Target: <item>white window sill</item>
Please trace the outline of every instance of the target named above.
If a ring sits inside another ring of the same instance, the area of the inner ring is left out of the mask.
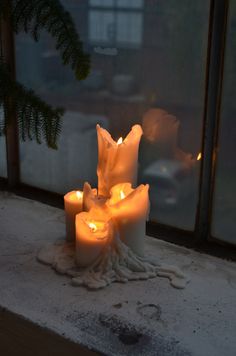
[[[179,266],[192,279],[185,289],[179,291],[170,286],[168,280],[160,278],[123,284],[114,284],[103,290],[90,292],[81,287],[73,287],[69,278],[56,274],[52,269],[37,262],[36,255],[40,247],[49,241],[53,241],[64,235],[64,216],[61,210],[7,193],[0,191],[0,340],[8,334],[8,345],[20,354],[22,347],[34,349],[27,330],[18,326],[18,335],[13,330],[23,319],[29,320],[36,329],[34,347],[37,343],[38,355],[47,354],[42,352],[43,342],[39,335],[42,330],[50,330],[58,337],[58,346],[64,340],[59,353],[48,353],[48,355],[74,355],[68,338],[74,346],[85,347],[107,355],[193,355],[236,356],[236,341],[235,337],[236,323],[236,264],[147,237],[148,242],[155,249],[158,261]],[[12,338],[8,331],[13,329]],[[85,351],[81,351],[81,355],[86,355]],[[11,317],[4,317],[8,312]],[[37,332],[37,326],[41,331]]]

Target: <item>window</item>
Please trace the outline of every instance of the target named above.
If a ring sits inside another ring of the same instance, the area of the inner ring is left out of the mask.
[[[95,127],[97,123],[109,130],[115,139],[126,136],[132,125],[139,123],[143,128],[144,133],[140,146],[138,183],[149,183],[151,204],[150,219],[156,231],[179,231],[186,234],[189,240],[194,236],[206,239],[212,237],[235,244],[235,199],[235,188],[236,168],[234,156],[235,146],[235,129],[232,123],[235,111],[234,97],[235,93],[235,25],[236,7],[231,0],[227,30],[223,25],[226,20],[227,6],[222,1],[156,0],[86,0],[79,2],[71,0],[62,2],[72,15],[85,46],[90,51],[92,64],[91,73],[85,81],[77,82],[69,68],[62,67],[59,56],[50,37],[43,33],[39,43],[34,44],[26,34],[17,36],[16,45],[17,75],[20,81],[31,87],[52,105],[63,105],[66,109],[58,151],[49,150],[44,144],[40,145],[28,141],[20,143],[21,183],[62,194],[76,188],[81,189],[85,180],[96,186],[97,143]],[[208,125],[210,120],[217,122],[218,134],[216,155],[210,155],[216,147],[213,141],[207,149],[207,137],[216,138],[215,128]],[[217,80],[222,68],[217,64],[224,55],[224,77]],[[224,34],[227,38],[225,56],[220,44]],[[220,111],[209,119],[209,111],[217,111],[220,99]],[[223,78],[221,96],[215,95],[221,84]],[[200,217],[203,210],[205,220]],[[216,57],[217,66],[212,63]],[[214,179],[214,192],[211,185]],[[213,46],[218,42],[218,49]]]
[[[121,47],[139,47],[142,43],[143,15],[142,11],[143,5],[143,1],[128,1],[122,0],[106,1],[90,0],[89,3],[90,6],[88,15],[89,19],[88,23],[89,29],[89,40],[91,44],[106,45]]]
[[[126,49],[118,50],[115,55],[95,52],[92,47],[92,72],[88,79],[81,83],[76,82],[67,68],[62,68],[58,56],[53,50],[53,43],[49,37],[44,36],[39,44],[33,44],[26,35],[17,39],[17,62],[20,79],[24,82],[32,85],[47,100],[54,104],[63,104],[67,109],[64,121],[64,127],[60,140],[59,150],[55,152],[31,142],[21,143],[21,178],[23,182],[46,189],[62,193],[76,186],[81,187],[85,180],[96,185],[96,135],[95,126],[97,122],[109,129],[115,138],[126,135],[134,123],[143,124],[144,134],[140,149],[140,163],[139,182],[149,182],[152,208],[151,213],[152,220],[190,230],[194,229],[197,202],[200,161],[196,160],[201,147],[205,89],[205,71],[207,52],[209,1],[192,2],[186,7],[186,1],[178,4],[174,1],[143,2],[113,1],[104,2],[90,1],[89,8],[70,2],[65,3],[69,10],[71,3],[78,28],[86,42],[86,23],[79,20],[87,17],[90,24],[92,15],[99,13],[91,22],[102,29],[93,32],[105,40],[108,33],[106,29],[112,16],[116,16],[117,24],[121,24],[120,29],[116,28],[116,39],[126,39],[125,30],[134,35],[133,40],[139,31],[125,26],[126,16],[133,15],[133,10],[142,11],[144,27],[143,32],[143,48],[133,53]]]

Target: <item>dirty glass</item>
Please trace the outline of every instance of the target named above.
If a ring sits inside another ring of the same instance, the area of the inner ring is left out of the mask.
[[[162,223],[190,230],[194,229],[198,192],[198,183],[201,160],[197,160],[201,145],[202,135],[206,59],[209,21],[209,1],[179,0],[145,0],[132,1],[124,0],[105,0],[75,1],[70,0],[62,2],[73,16],[86,50],[91,54],[92,69],[89,76],[84,82],[76,82],[70,69],[62,66],[51,38],[43,34],[38,44],[34,44],[28,36],[21,35],[16,40],[17,71],[19,79],[36,90],[46,100],[53,105],[63,105],[66,110],[58,151],[51,151],[44,144],[40,146],[32,142],[21,143],[21,180],[26,183],[52,191],[62,193],[75,188],[81,188],[85,179],[95,186],[97,157],[95,124],[99,123],[110,131],[115,139],[128,133],[132,125],[139,123],[143,128],[144,134],[141,141],[139,159],[139,183],[149,183],[151,206],[150,219]]]

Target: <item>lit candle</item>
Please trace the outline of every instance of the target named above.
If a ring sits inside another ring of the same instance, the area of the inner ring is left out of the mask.
[[[146,232],[146,222],[148,218],[150,204],[149,201],[149,194],[148,196],[149,185],[141,185],[134,189],[133,190],[130,183],[123,183],[118,184],[111,189],[111,197],[106,204],[114,219],[117,225],[121,240],[128,246],[138,255],[143,256],[144,252],[144,239]]]
[[[103,207],[107,199],[102,196],[98,195],[97,189],[95,188],[91,188],[90,184],[87,182],[84,183],[83,192],[83,211],[88,211],[93,207]]]
[[[108,131],[97,125],[98,145],[98,165],[97,169],[98,181],[98,190],[99,194],[108,197],[111,189],[113,186],[119,183],[128,182],[135,186],[137,185],[138,152],[140,140],[143,132],[140,125],[134,125],[125,139],[119,138],[118,141],[114,141]]]
[[[75,216],[82,211],[83,203],[83,192],[79,191],[71,191],[64,196],[64,205],[65,209],[66,225],[66,238],[67,242],[75,242]]]
[[[92,209],[88,212],[84,212],[77,214],[76,219],[76,262],[80,267],[84,267],[89,266],[102,254],[103,250],[106,246],[111,240],[113,236],[114,232],[112,222],[109,215],[105,214],[100,210]]]

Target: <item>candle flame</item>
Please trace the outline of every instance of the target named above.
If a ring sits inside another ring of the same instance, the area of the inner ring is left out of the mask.
[[[121,200],[125,198],[125,195],[123,191],[121,189],[120,194],[120,198]]]
[[[200,160],[202,156],[201,152],[200,151],[197,157],[197,160]]]
[[[95,224],[91,222],[89,223],[88,224],[89,228],[94,232],[98,229],[97,228],[96,224]]]
[[[76,191],[76,195],[78,199],[81,199],[83,195],[84,194],[80,191]]]
[[[122,144],[123,140],[123,139],[124,138],[120,137],[117,142],[117,146],[118,145]]]

